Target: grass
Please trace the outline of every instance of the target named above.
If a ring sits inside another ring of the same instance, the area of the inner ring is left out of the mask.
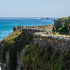
[[[14,32],[7,37],[2,40],[3,42],[3,40],[6,41],[12,40],[18,37],[21,33],[20,31],[16,31]]]
[[[69,17],[61,17],[63,18],[58,18],[59,20],[64,19],[69,19]]]
[[[67,37],[65,36],[70,36],[69,33],[57,32],[56,33],[57,36],[62,36]]]
[[[56,32],[57,37],[58,36],[62,36],[67,37],[65,36],[70,36],[69,33],[60,32]],[[52,27],[51,29],[47,28],[49,29],[44,29],[47,30],[52,31]]]
[[[16,31],[14,32],[7,37],[2,40],[2,42],[4,42],[8,44],[14,44],[15,43],[15,39],[22,33],[20,31]]]

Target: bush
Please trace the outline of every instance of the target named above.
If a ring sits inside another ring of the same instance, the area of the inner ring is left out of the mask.
[[[67,33],[69,32],[68,27],[70,24],[70,17],[62,17],[64,18],[60,18],[57,20],[56,21],[55,28],[56,26],[56,31],[60,32]]]
[[[38,44],[33,44],[35,45],[29,45],[31,46],[27,47],[23,50],[22,57],[22,61],[24,68],[26,68],[28,70],[69,70],[70,68],[70,52],[65,51],[63,52],[64,51],[60,52],[59,53],[59,48],[54,50],[53,52],[51,49],[51,47],[47,46],[43,48],[43,47],[38,46]]]
[[[62,32],[67,33],[68,31],[68,25],[66,28],[64,25],[57,30],[60,32]]]

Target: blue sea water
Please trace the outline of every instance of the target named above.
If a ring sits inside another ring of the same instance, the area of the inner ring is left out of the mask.
[[[20,18],[16,17],[18,18],[5,17],[0,17],[0,40],[1,40],[6,37],[11,33],[13,32],[13,27],[16,26],[22,25],[25,26],[32,26],[43,25],[54,24],[54,20],[55,18],[46,19],[34,18]]]

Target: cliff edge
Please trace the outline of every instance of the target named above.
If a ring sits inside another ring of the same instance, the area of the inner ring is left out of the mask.
[[[25,47],[27,47],[27,48],[32,45],[39,44],[34,47],[38,46],[39,47],[38,49],[42,47],[42,49],[49,46],[52,50],[56,49],[55,50],[59,48],[59,52],[60,50],[61,52],[66,50],[67,51],[69,52],[70,50],[70,37],[68,36],[66,37],[53,35],[51,30],[52,30],[53,25],[47,25],[45,26],[26,26],[14,27],[13,29],[13,33],[9,35],[9,36],[5,38],[0,42],[2,58],[2,67],[3,69],[1,70],[19,70],[23,68],[24,66],[24,69],[28,70],[30,63],[29,65],[25,64],[30,62],[26,61],[24,64],[24,60],[23,62],[25,56],[22,58],[23,57],[21,56],[26,54],[26,56],[29,51],[29,50],[24,54],[24,51],[22,55],[22,52],[22,51],[26,49]],[[34,68],[33,70],[38,70],[36,65],[36,69],[33,67]],[[32,55],[31,55],[27,57],[31,58],[29,57],[31,56],[32,58]],[[30,61],[29,58],[28,60]],[[52,69],[47,69],[50,70]],[[38,55],[40,55],[39,53]],[[38,54],[38,51],[37,52]]]

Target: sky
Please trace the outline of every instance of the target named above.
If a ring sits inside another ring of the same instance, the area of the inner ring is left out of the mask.
[[[65,17],[70,16],[70,0],[0,0],[0,17]]]

